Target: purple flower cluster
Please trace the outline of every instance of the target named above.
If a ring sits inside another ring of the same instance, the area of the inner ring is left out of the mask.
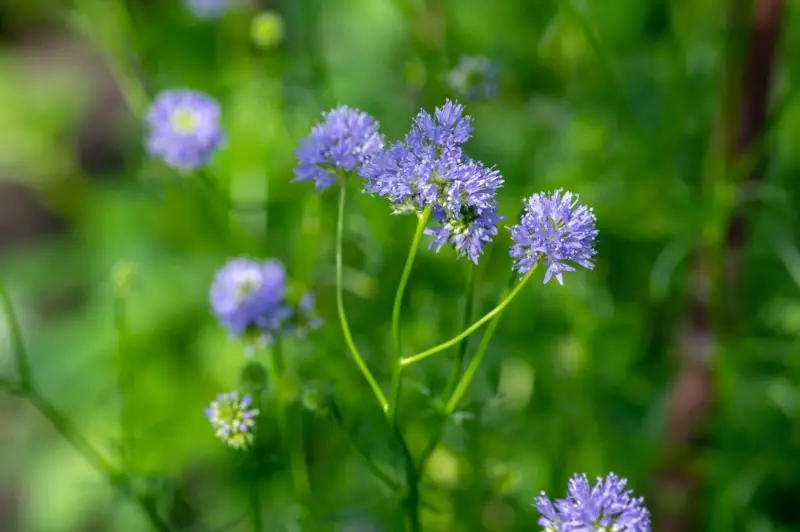
[[[149,129],[146,145],[147,149],[152,156],[161,158],[170,166],[183,170],[191,170],[205,165],[224,139],[220,123],[221,110],[217,101],[204,93],[189,89],[176,89],[162,92],[156,96],[147,113],[146,121]]]
[[[235,449],[246,448],[253,440],[251,429],[255,424],[255,419],[260,411],[251,408],[252,402],[251,396],[246,395],[240,399],[237,391],[219,395],[204,412],[215,431],[216,436]]]
[[[270,343],[276,334],[295,332],[302,333],[320,326],[321,321],[313,312],[313,294],[306,294],[296,306],[289,303],[286,296],[286,276],[284,266],[278,260],[268,260],[261,262],[246,258],[230,259],[217,273],[210,291],[211,308],[222,324],[235,336],[254,336],[259,341]]]
[[[186,0],[186,5],[191,12],[197,17],[207,19],[219,17],[236,4],[240,3],[240,0]]]
[[[464,114],[464,107],[448,99],[443,107],[436,108],[433,116],[423,110],[418,114],[410,131],[402,142],[396,142],[367,161],[361,171],[368,192],[389,198],[394,204],[394,213],[419,212],[426,207],[432,207],[433,217],[441,225],[426,229],[426,233],[435,236],[431,246],[439,249],[446,244],[452,245],[460,255],[466,255],[476,264],[485,243],[489,242],[497,233],[496,222],[502,218],[497,215],[495,196],[497,189],[503,186],[503,179],[499,172],[467,157],[462,148],[470,137],[473,129],[471,117]]]
[[[317,124],[306,138],[302,138],[296,152],[298,163],[294,171],[295,177],[294,181],[305,181],[314,180],[318,191],[335,183],[338,170],[349,172],[357,172],[366,159],[383,149],[384,138],[379,132],[379,125],[369,114],[346,106],[340,106],[323,114],[324,121]]]
[[[590,486],[586,475],[575,475],[569,480],[568,498],[555,500],[555,504],[543,493],[536,499],[535,506],[541,514],[539,524],[548,532],[582,532],[587,531],[650,532],[651,528],[650,514],[643,504],[643,498],[631,496],[633,491],[626,489],[627,481],[611,473],[606,478],[598,477],[595,487]]]
[[[497,65],[485,56],[462,56],[454,69],[448,74],[448,83],[453,90],[468,101],[476,101],[493,99],[497,96],[499,84]]]
[[[511,227],[511,234],[514,244],[510,251],[511,256],[516,259],[514,268],[523,276],[540,260],[548,268],[543,280],[546,284],[554,275],[559,283],[563,285],[562,272],[576,270],[568,262],[574,263],[589,269],[593,269],[592,257],[596,254],[594,246],[598,232],[595,227],[596,218],[591,209],[581,204],[577,195],[560,189],[547,194],[538,193],[525,200],[525,210],[520,223]]]

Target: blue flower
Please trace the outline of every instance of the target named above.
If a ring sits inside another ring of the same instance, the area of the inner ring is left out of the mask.
[[[650,512],[643,506],[643,498],[632,497],[632,491],[626,489],[627,480],[610,473],[606,478],[598,477],[596,486],[591,487],[585,474],[575,475],[569,480],[568,498],[556,500],[554,505],[544,492],[536,499],[535,505],[542,516],[539,520],[539,524],[547,532],[580,532],[603,531],[628,532],[651,532]]]
[[[229,261],[217,272],[210,291],[210,300],[212,309],[220,321],[233,335],[238,336],[254,330],[260,334],[270,335],[280,330],[284,322],[291,314],[291,310],[284,303],[286,279],[284,267],[279,261],[269,260],[261,262],[245,258],[236,258]]]
[[[468,101],[477,101],[497,98],[499,82],[497,65],[485,56],[462,56],[457,65],[448,75],[448,83],[453,90]]]
[[[546,284],[554,275],[559,283],[563,285],[562,272],[576,270],[568,262],[574,263],[589,269],[593,269],[592,257],[597,253],[594,247],[597,231],[595,227],[596,218],[591,209],[581,204],[577,195],[560,189],[548,194],[538,193],[525,200],[525,210],[520,223],[511,227],[511,236],[514,242],[509,254],[516,259],[514,267],[521,275],[526,274],[537,261],[542,261],[547,268],[544,278]]]
[[[190,11],[197,17],[206,19],[218,17],[226,12],[233,4],[240,3],[239,0],[186,0],[186,4]]]
[[[323,114],[324,121],[315,125],[309,136],[300,140],[300,144],[296,151],[298,163],[294,171],[295,181],[315,181],[317,190],[322,190],[335,182],[337,169],[349,172],[358,171],[366,159],[383,149],[384,138],[378,131],[379,125],[369,114],[346,106],[341,106]]]
[[[216,436],[235,449],[241,449],[247,447],[253,440],[252,428],[255,424],[255,419],[260,410],[250,408],[252,403],[252,396],[246,395],[240,399],[238,393],[234,391],[227,394],[219,394],[204,411],[215,432]]]
[[[490,242],[497,233],[496,224],[504,218],[496,214],[496,209],[494,206],[485,209],[465,208],[458,214],[449,214],[439,206],[433,210],[433,218],[441,223],[438,227],[426,228],[425,234],[434,235],[434,240],[430,243],[431,248],[435,247],[437,252],[446,244],[450,244],[456,251],[459,257],[465,255],[476,264],[485,244]]]
[[[189,89],[176,89],[162,92],[156,96],[147,113],[146,121],[149,129],[146,145],[147,149],[152,156],[162,158],[168,165],[183,170],[195,169],[206,164],[215,150],[220,146],[224,139],[220,123],[220,107],[217,101],[204,93]]]
[[[410,131],[403,142],[396,142],[374,157],[368,160],[360,173],[365,179],[365,189],[371,193],[386,197],[395,203],[395,213],[418,212],[427,205],[444,205],[449,194],[448,189],[467,173],[464,166],[469,164],[469,159],[464,156],[462,146],[470,137],[472,130],[472,118],[464,114],[464,106],[448,100],[443,107],[437,108],[433,116],[423,110],[418,114]]]
[[[496,190],[503,186],[503,179],[498,171],[468,157],[463,153],[463,144],[469,139],[473,129],[471,117],[464,114],[464,106],[448,99],[444,106],[437,108],[433,115],[421,110],[404,141],[395,143],[367,161],[361,172],[368,192],[389,198],[394,204],[394,213],[419,213],[426,207],[431,207],[433,218],[441,225],[426,229],[426,234],[435,236],[431,246],[439,250],[446,244],[450,244],[460,256],[466,255],[476,263],[484,245],[497,234],[496,223],[503,218],[496,215]]]

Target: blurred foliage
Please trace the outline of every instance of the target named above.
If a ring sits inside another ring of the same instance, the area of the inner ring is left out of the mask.
[[[468,107],[477,127],[468,153],[504,173],[499,210],[513,223],[524,195],[560,187],[571,189],[596,210],[600,234],[597,269],[570,275],[564,285],[531,283],[508,310],[458,416],[429,462],[424,479],[424,530],[533,530],[538,516],[530,504],[541,490],[561,495],[572,472],[621,474],[637,492],[649,497],[662,457],[666,392],[678,369],[675,343],[685,306],[690,246],[697,234],[720,235],[733,200],[718,175],[713,195],[701,192],[720,87],[727,1],[427,0],[295,0],[242,4],[219,19],[197,20],[179,1],[131,2],[126,16],[115,2],[82,0],[69,13],[46,1],[2,4],[5,29],[18,37],[41,20],[50,22],[23,45],[6,42],[0,53],[0,179],[35,189],[40,200],[66,223],[68,231],[4,252],[0,266],[18,307],[36,378],[47,397],[66,411],[87,436],[113,458],[119,442],[114,303],[122,284],[133,364],[134,473],[164,486],[160,512],[178,514],[168,495],[177,487],[204,525],[246,530],[248,465],[215,439],[201,410],[212,397],[237,382],[245,357],[209,315],[206,296],[214,271],[231,255],[274,256],[285,262],[294,283],[315,290],[326,327],[285,347],[296,389],[290,415],[304,429],[316,513],[331,530],[390,530],[397,518],[397,497],[369,474],[319,397],[331,393],[360,447],[400,482],[401,463],[381,413],[343,345],[335,311],[333,255],[335,193],[316,195],[308,184],[291,184],[295,145],[325,110],[341,102],[375,115],[389,139],[402,137],[419,107],[431,109],[448,97],[447,72],[463,53],[490,56],[500,67],[500,98]],[[707,440],[692,465],[706,480],[698,530],[800,530],[796,499],[800,486],[800,260],[796,207],[800,198],[800,102],[794,97],[800,70],[800,9],[789,1],[780,42],[775,99],[783,104],[771,124],[765,185],[753,196],[737,335],[718,345],[713,362],[716,398]],[[18,507],[16,529],[33,531],[148,530],[139,510],[120,497],[23,400],[0,395],[0,507]],[[389,387],[390,306],[415,221],[392,216],[384,200],[358,194],[353,186],[346,235],[346,303],[357,342],[380,381]],[[222,101],[228,142],[212,163],[209,174],[239,202],[267,206],[265,213],[226,213],[209,190],[148,159],[142,149],[134,76],[143,78],[147,92],[183,85],[209,92]],[[418,254],[401,323],[407,352],[422,350],[456,333],[466,288],[466,263],[446,250]],[[450,354],[443,353],[409,368],[401,415],[414,453],[421,452],[436,424],[430,401],[449,376]],[[264,430],[262,495],[270,531],[298,518],[276,431]],[[508,235],[503,231],[480,263],[476,309],[488,311],[509,276]],[[80,129],[111,132],[89,151],[118,150],[118,163],[92,176],[76,157]],[[116,77],[133,113],[119,100],[114,112],[88,113],[109,90],[105,64]],[[0,325],[0,376],[15,377],[6,332]],[[283,23],[265,29],[253,21],[264,8],[281,15]],[[276,428],[275,412],[266,407],[263,426]]]

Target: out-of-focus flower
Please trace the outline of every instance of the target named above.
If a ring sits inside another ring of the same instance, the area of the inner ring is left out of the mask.
[[[448,75],[448,82],[451,88],[461,97],[468,101],[476,101],[492,99],[497,96],[499,82],[497,65],[485,56],[462,56],[457,65]]]
[[[231,8],[243,3],[242,0],[185,0],[185,3],[188,8],[197,18],[208,19],[216,18],[222,15]]]
[[[231,447],[238,449],[246,448],[253,440],[253,435],[251,430],[255,424],[259,410],[251,408],[252,400],[251,395],[246,395],[240,398],[238,392],[233,391],[227,394],[219,394],[209,407],[205,409],[205,413],[215,431],[215,435]]]
[[[254,329],[263,333],[273,333],[278,330],[291,312],[284,303],[286,280],[284,267],[279,261],[269,260],[261,262],[246,258],[230,259],[217,273],[210,291],[211,308],[223,325],[234,335],[239,336]]]
[[[467,255],[473,262],[477,261],[483,247],[497,232],[495,225],[501,218],[497,216],[495,196],[498,188],[503,186],[503,177],[495,170],[465,156],[462,146],[470,137],[473,128],[471,116],[464,114],[464,106],[448,99],[445,105],[436,109],[433,115],[421,110],[404,141],[395,143],[366,162],[361,172],[367,191],[388,198],[394,203],[394,213],[420,212],[426,207],[432,207],[434,219],[440,222],[440,227],[426,229],[426,233],[436,236],[431,246],[439,249],[446,243],[451,244],[460,255]]]
[[[514,242],[509,254],[516,259],[514,267],[521,275],[526,274],[537,261],[542,261],[547,268],[544,278],[546,284],[554,275],[559,283],[563,285],[562,272],[576,270],[568,261],[593,270],[592,258],[596,253],[594,246],[598,232],[595,227],[596,218],[591,209],[581,204],[577,195],[559,189],[548,194],[538,193],[525,200],[525,210],[520,223],[511,227],[511,236]]]
[[[336,171],[357,172],[365,160],[382,149],[384,140],[379,131],[379,124],[367,113],[345,106],[340,106],[323,114],[323,121],[314,126],[310,134],[301,140],[296,152],[298,163],[294,171],[295,181],[315,181],[317,190],[321,190],[336,182]]]
[[[650,514],[643,504],[643,498],[632,497],[632,490],[626,489],[627,480],[610,473],[606,478],[598,477],[595,487],[590,486],[586,475],[575,475],[570,479],[567,498],[556,500],[554,504],[544,492],[536,499],[535,506],[541,514],[539,524],[547,532],[589,532],[593,531],[636,532],[650,532],[651,528]]]
[[[251,24],[251,37],[255,45],[261,48],[270,48],[278,45],[283,41],[285,34],[285,28],[283,19],[277,13],[270,11],[263,11],[254,17]]]
[[[311,292],[307,292],[301,296],[297,305],[295,306],[286,326],[286,332],[295,334],[301,337],[305,337],[310,331],[320,328],[323,324],[322,318],[316,313],[315,306],[315,295]]]
[[[162,92],[156,96],[147,113],[146,121],[149,130],[146,145],[149,153],[164,160],[170,166],[187,171],[205,165],[224,139],[220,123],[221,110],[217,101],[209,95],[190,89],[175,89]]]

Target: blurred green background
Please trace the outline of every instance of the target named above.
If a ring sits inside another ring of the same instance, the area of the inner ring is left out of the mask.
[[[500,68],[499,98],[467,104],[477,127],[466,151],[504,174],[499,210],[513,224],[525,195],[562,186],[595,209],[600,232],[596,270],[565,275],[565,287],[533,281],[508,308],[478,375],[424,474],[423,531],[510,531],[539,530],[533,499],[542,490],[560,497],[572,472],[619,473],[657,515],[653,530],[800,531],[800,260],[797,207],[800,196],[800,100],[795,97],[800,65],[800,3],[785,3],[768,118],[759,152],[767,162],[762,186],[741,189],[712,139],[731,111],[722,105],[743,73],[752,2],[737,0],[495,0],[295,0],[241,3],[215,18],[200,19],[178,0],[129,1],[125,12],[115,0],[85,0],[63,3],[3,2],[0,13],[0,270],[15,303],[39,390],[114,462],[119,445],[118,317],[126,320],[130,412],[135,430],[130,472],[156,494],[159,512],[178,530],[248,530],[249,464],[215,438],[201,409],[217,394],[237,386],[243,351],[215,322],[206,303],[213,272],[230,256],[243,254],[284,260],[293,283],[316,291],[325,328],[285,346],[296,393],[290,416],[303,429],[319,530],[356,531],[394,530],[399,498],[369,474],[341,430],[324,412],[304,407],[300,398],[310,389],[333,394],[358,446],[402,483],[402,461],[375,401],[344,346],[335,311],[333,247],[336,193],[315,194],[310,183],[292,184],[293,149],[324,111],[339,103],[359,107],[375,116],[390,141],[402,137],[419,108],[431,109],[453,95],[446,76],[462,54],[489,56]],[[0,398],[0,529],[38,532],[150,530],[139,508],[114,490],[24,398],[4,393]],[[345,240],[345,298],[356,340],[380,382],[388,389],[391,302],[414,227],[413,218],[391,216],[386,201],[358,193],[353,183]],[[228,142],[211,164],[210,173],[240,203],[267,205],[265,212],[227,213],[205,187],[147,158],[142,146],[142,85],[147,93],[182,86],[206,91],[222,101]],[[408,354],[428,347],[458,332],[468,264],[451,253],[420,251],[405,302],[402,330]],[[735,298],[715,274],[705,317],[688,312],[687,295],[692,288],[693,244],[701,240],[719,264],[725,261],[724,230],[737,203],[747,203],[748,222]],[[261,480],[266,531],[297,530],[297,508],[273,410],[266,406]],[[410,367],[401,415],[412,451],[420,453],[436,424],[430,402],[449,377],[451,351]],[[508,233],[503,229],[478,267],[477,311],[490,310],[509,276]],[[253,39],[252,19],[265,8],[283,17],[283,40],[260,47]],[[683,331],[707,320],[711,359],[685,364]],[[17,379],[7,326],[0,323],[0,377]],[[695,478],[695,491],[662,489],[661,478]],[[701,386],[681,388],[680,379],[698,368]],[[670,405],[684,401],[687,419],[669,420]]]

